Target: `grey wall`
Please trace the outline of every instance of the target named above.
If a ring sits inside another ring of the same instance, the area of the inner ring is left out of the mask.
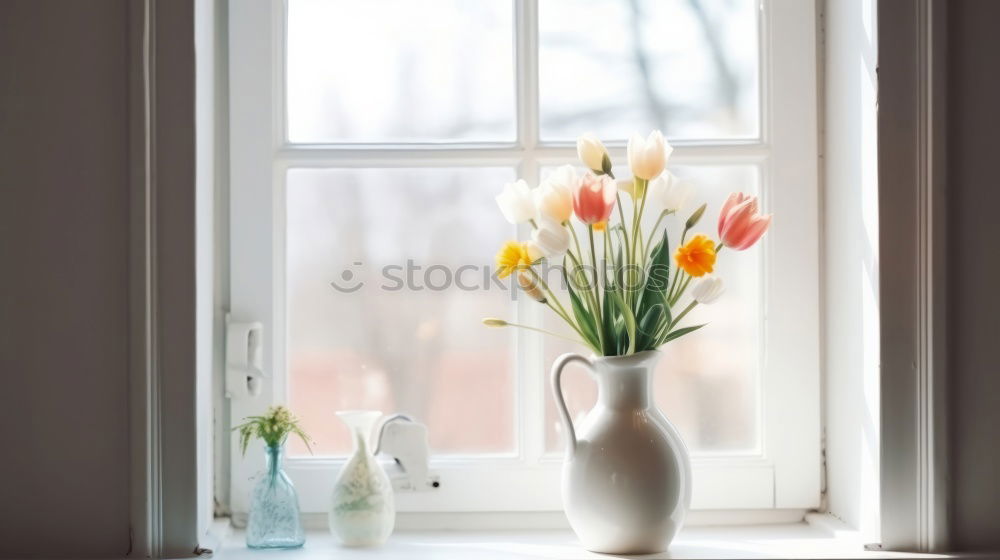
[[[72,2],[5,0],[0,3],[0,383],[0,556],[122,556],[129,548],[129,470],[127,389],[128,185],[128,109],[126,1]]]
[[[124,0],[6,0],[0,3],[0,370],[0,442],[0,557],[116,557],[158,549],[171,558],[192,555],[211,521],[211,398],[214,316],[213,189],[215,152],[215,2],[199,0],[200,58],[195,53],[195,0],[152,3],[150,53],[156,60],[150,72],[153,186],[147,196],[141,36],[144,3]],[[156,463],[143,465],[146,414],[158,428]],[[156,323],[148,339],[157,364],[147,381],[145,308],[149,297]],[[143,518],[150,506],[160,517],[158,539],[147,541]],[[139,475],[148,468],[159,473],[155,481],[162,491],[150,497]],[[143,392],[146,382],[157,388],[149,405]],[[148,269],[145,244],[146,227],[150,230]],[[206,121],[196,138],[196,115]],[[201,86],[196,93],[195,71],[201,70]]]
[[[949,293],[951,422],[952,442],[952,528],[954,543],[961,548],[1000,548],[1000,364],[1000,227],[1000,173],[1000,35],[995,24],[1000,20],[1000,3],[993,0],[961,0],[948,2],[948,102],[947,159]]]

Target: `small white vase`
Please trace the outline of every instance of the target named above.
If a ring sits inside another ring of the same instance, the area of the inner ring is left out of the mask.
[[[333,491],[331,508],[328,519],[330,530],[344,546],[377,546],[383,544],[392,533],[395,521],[394,497],[390,481],[371,451],[370,440],[375,422],[383,415],[378,411],[341,411],[336,414],[350,429],[354,443],[354,451],[337,478]]]
[[[604,357],[588,359],[578,354],[566,354],[557,359],[552,370],[552,390],[568,436],[568,449],[562,475],[562,493],[565,512],[572,528],[588,551],[614,554],[645,554],[665,551],[680,528],[690,504],[691,474],[689,454],[678,432],[654,404],[652,397],[652,373],[661,353],[655,350],[624,357]],[[577,429],[573,427],[560,387],[560,378],[563,368],[573,361],[586,366],[598,385],[598,401]]]

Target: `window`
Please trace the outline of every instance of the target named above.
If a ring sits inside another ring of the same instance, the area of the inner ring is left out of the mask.
[[[289,0],[230,4],[231,310],[234,317],[263,322],[267,376],[260,398],[231,402],[231,421],[256,413],[272,402],[290,403],[317,440],[315,457],[290,443],[288,471],[302,489],[303,511],[325,512],[336,470],[350,444],[333,414],[336,409],[369,407],[410,413],[427,423],[440,489],[398,496],[399,511],[542,511],[559,509],[560,432],[547,387],[548,368],[556,354],[582,350],[528,333],[481,329],[479,318],[504,315],[532,325],[550,320],[539,306],[493,285],[481,273],[500,243],[521,233],[502,220],[493,199],[503,184],[521,176],[534,185],[557,165],[576,164],[574,137],[587,131],[599,133],[622,168],[626,135],[659,127],[675,146],[670,169],[694,182],[713,213],[730,190],[754,191],[777,218],[763,249],[734,256],[723,263],[731,297],[700,312],[713,328],[667,348],[657,383],[657,401],[693,448],[694,509],[808,509],[819,502],[818,234],[814,4],[795,0],[600,0],[371,1]],[[261,457],[232,455],[232,510],[246,511],[247,481]],[[564,381],[572,410],[585,411],[594,397],[588,378],[571,371]]]

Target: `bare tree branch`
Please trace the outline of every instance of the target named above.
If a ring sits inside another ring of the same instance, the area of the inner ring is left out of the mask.
[[[720,41],[720,33],[718,33],[703,6],[701,0],[687,0],[702,29],[705,40],[708,45],[717,74],[721,83],[720,93],[726,107],[735,109],[737,101],[737,94],[738,86],[736,76],[729,64]]]
[[[652,79],[649,59],[644,44],[641,21],[641,9],[639,5],[639,0],[630,0],[630,18],[633,55],[635,60],[644,94],[648,112],[655,126],[665,128],[667,115],[657,94]]]

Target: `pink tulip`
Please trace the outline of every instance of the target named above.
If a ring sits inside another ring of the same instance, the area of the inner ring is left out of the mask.
[[[724,204],[720,213],[718,229],[720,238],[725,246],[737,250],[744,250],[755,244],[768,229],[772,216],[759,214],[757,198],[748,196],[741,193],[732,193]]]
[[[573,205],[574,211],[580,221],[586,224],[595,224],[608,221],[616,200],[617,188],[615,181],[606,175],[596,176],[592,173],[587,173],[575,187],[573,194]]]
[[[733,208],[749,199],[750,197],[740,192],[732,192],[722,206],[719,216],[718,225],[718,230],[720,238],[729,213]]]

